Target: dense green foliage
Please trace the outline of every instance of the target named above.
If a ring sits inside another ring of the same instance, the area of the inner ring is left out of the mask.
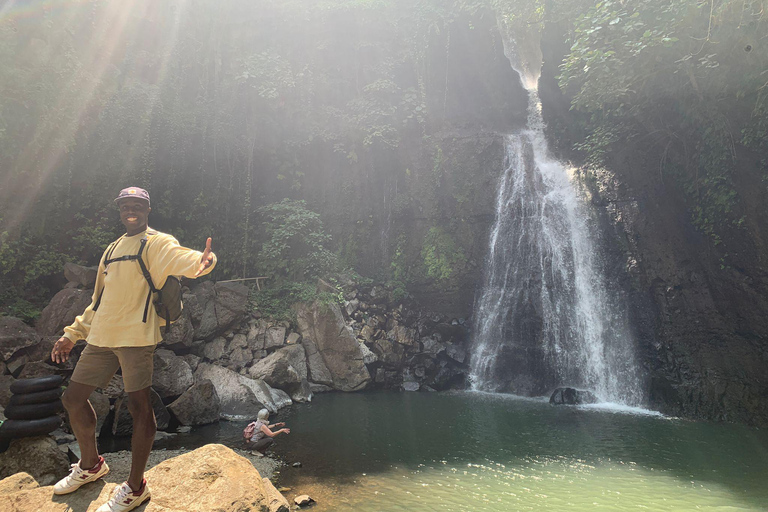
[[[403,188],[405,166],[396,163],[404,141],[417,141],[445,121],[447,79],[444,71],[427,67],[427,52],[446,56],[447,27],[463,13],[477,13],[478,5],[437,1],[331,0],[200,0],[180,2],[86,0],[64,4],[20,4],[0,12],[0,158],[0,221],[2,274],[0,308],[9,313],[41,306],[62,284],[61,265],[65,260],[94,265],[106,244],[122,232],[111,200],[119,189],[132,183],[149,189],[153,197],[151,226],[174,233],[183,244],[201,248],[208,235],[220,257],[215,279],[267,274],[278,281],[316,274],[332,266],[327,248],[337,249],[345,263],[387,268],[390,248],[397,236],[383,239],[379,251],[371,247],[371,231],[377,231]],[[306,219],[317,211],[337,234],[331,248],[319,229],[299,226],[302,216],[286,218],[295,224],[278,228],[278,206],[261,209],[284,198],[307,200]],[[317,234],[303,250],[295,244],[304,232]]]
[[[572,99],[572,108],[582,114],[585,139],[577,143],[590,165],[603,165],[607,154],[630,145],[659,156],[659,173],[671,176],[687,197],[694,224],[719,244],[723,231],[739,225],[744,221],[734,183],[738,153],[741,147],[765,153],[768,148],[768,22],[767,3],[763,0],[643,0],[632,2],[607,0],[600,2],[575,2],[559,8],[559,14],[575,20],[569,28],[571,48],[562,65],[561,86]],[[763,160],[762,167],[768,177],[768,161]]]
[[[276,280],[300,281],[323,276],[338,270],[335,256],[327,247],[332,238],[323,230],[322,221],[317,213],[307,210],[305,201],[285,200],[262,207],[259,211],[263,216],[264,220],[261,227],[265,233],[265,239],[258,257],[258,268]]]
[[[436,135],[454,130],[497,128],[484,118],[504,111],[507,89],[490,83],[480,58],[459,45],[478,44],[503,57],[495,15],[512,24],[554,26],[570,41],[560,70],[562,90],[572,103],[580,136],[571,140],[589,166],[605,165],[611,153],[631,145],[661,156],[657,172],[686,197],[694,223],[718,242],[723,231],[739,225],[743,218],[733,180],[739,148],[757,151],[768,170],[768,73],[765,0],[652,0],[596,2],[584,0],[191,0],[182,2],[84,0],[67,3],[22,3],[0,13],[0,311],[31,319],[62,284],[61,265],[68,261],[94,265],[104,247],[122,231],[111,199],[119,189],[132,183],[149,189],[153,197],[151,226],[173,233],[185,245],[201,248],[209,235],[220,258],[214,279],[267,275],[277,298],[262,294],[261,304],[282,300],[281,311],[299,292],[285,286],[346,267],[391,283],[401,297],[414,285],[448,289],[478,265],[472,247],[477,234],[468,220],[486,214],[490,169],[450,154],[458,140]],[[483,94],[493,102],[473,113]]]

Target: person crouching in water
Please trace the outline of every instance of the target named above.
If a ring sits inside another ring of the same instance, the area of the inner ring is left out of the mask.
[[[268,424],[269,412],[267,409],[261,409],[257,415],[257,420],[249,424],[244,431],[244,436],[248,444],[250,449],[254,450],[253,455],[262,456],[267,449],[275,443],[274,438],[281,433],[286,434],[290,433],[290,428],[279,428],[281,429],[273,432],[272,428],[285,427],[285,423],[281,422],[273,424]]]

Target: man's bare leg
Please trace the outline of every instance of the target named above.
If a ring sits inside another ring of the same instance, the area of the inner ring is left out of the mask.
[[[71,382],[62,396],[62,402],[69,416],[70,425],[79,445],[81,453],[80,467],[84,469],[91,469],[98,463],[99,459],[96,437],[97,416],[88,399],[96,387],[75,382]]]
[[[139,490],[143,480],[145,468],[152,448],[156,431],[156,421],[151,402],[150,386],[141,390],[128,393],[128,407],[133,419],[132,450],[132,459],[130,475],[127,481],[130,487],[135,491]]]

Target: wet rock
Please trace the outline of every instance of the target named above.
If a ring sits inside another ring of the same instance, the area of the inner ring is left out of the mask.
[[[272,399],[276,409],[281,409],[288,406],[292,405],[292,400],[290,396],[284,391],[280,389],[272,388],[268,386]]]
[[[418,382],[414,381],[405,381],[402,383],[402,387],[403,391],[410,392],[414,392],[419,390],[420,389],[420,385]]]
[[[591,391],[578,389],[567,387],[562,387],[554,390],[548,403],[556,405],[572,405],[589,404],[598,402],[598,398]]]
[[[263,478],[263,480],[268,501],[268,508],[269,512],[289,512],[290,506],[286,498],[276,489],[268,478]]]
[[[466,349],[462,346],[454,343],[449,343],[446,347],[446,354],[452,359],[457,362],[462,364],[466,361],[467,357]]]
[[[304,507],[309,505],[315,502],[309,495],[301,495],[294,498],[294,503],[300,507]]]
[[[444,366],[437,373],[431,383],[432,387],[438,390],[444,390],[449,389],[461,383],[465,377],[465,373],[457,369],[450,366]]]
[[[295,390],[291,395],[291,399],[295,402],[300,403],[311,402],[313,394],[310,383],[306,380],[302,380],[298,389]]]
[[[0,360],[8,362],[13,355],[22,349],[34,345],[39,341],[39,337],[35,330],[28,326],[21,320],[17,318],[8,316],[0,316]]]
[[[364,344],[360,344],[360,348],[362,352],[363,356],[363,362],[367,365],[372,364],[378,361],[377,355],[373,352]]]
[[[153,387],[162,398],[179,396],[187,390],[194,382],[193,373],[188,363],[181,357],[169,350],[165,349],[157,349],[154,354]]]
[[[8,450],[0,454],[0,479],[6,478],[17,473],[25,472],[34,478],[39,483],[43,485],[50,485],[66,475],[70,468],[68,458],[58,447],[55,441],[50,436],[41,436],[11,440]],[[1,506],[0,510],[8,510]]]
[[[90,303],[92,298],[92,290],[68,289],[63,289],[57,293],[43,310],[36,322],[36,332],[42,336],[51,336],[63,334],[64,327],[71,325],[77,316],[81,315]]]
[[[193,385],[187,390],[175,401],[167,407],[176,417],[181,425],[203,425],[213,423],[219,420],[221,415],[221,402],[214,386],[212,382],[207,379],[203,379]]]
[[[317,394],[335,391],[332,387],[325,385],[312,382],[310,382],[310,390],[311,390],[313,394]]]
[[[446,345],[438,341],[431,337],[421,338],[421,343],[423,348],[423,352],[430,355],[430,356],[435,357],[446,350]]]

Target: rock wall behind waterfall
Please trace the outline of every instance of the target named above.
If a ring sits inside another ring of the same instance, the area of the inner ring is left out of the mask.
[[[588,183],[594,204],[603,224],[603,244],[609,256],[609,278],[621,288],[630,307],[635,335],[640,342],[641,358],[650,378],[647,384],[651,407],[673,415],[741,422],[758,425],[768,425],[768,293],[768,208],[768,188],[761,179],[760,156],[736,147],[737,169],[735,185],[745,222],[741,227],[734,226],[723,234],[722,243],[716,245],[693,226],[683,193],[670,177],[660,173],[660,155],[633,141],[623,146],[621,151],[608,154],[606,169],[596,173]],[[545,121],[560,137],[552,143],[564,154],[575,157],[568,149],[579,136],[566,98],[561,95],[555,80],[557,70],[553,67],[565,50],[555,27],[551,27],[544,46],[545,64],[540,87]]]

